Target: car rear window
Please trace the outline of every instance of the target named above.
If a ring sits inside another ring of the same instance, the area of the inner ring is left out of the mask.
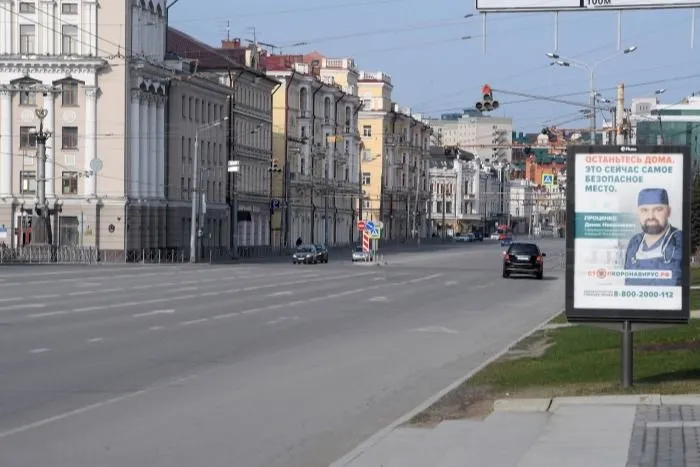
[[[539,255],[539,250],[536,245],[528,244],[519,244],[515,245],[512,245],[509,250],[508,249],[509,254],[520,255],[524,255],[535,256]]]

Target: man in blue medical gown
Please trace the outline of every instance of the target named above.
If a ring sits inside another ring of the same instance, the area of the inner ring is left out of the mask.
[[[669,220],[671,212],[667,190],[660,188],[648,188],[640,191],[638,198],[638,214],[642,231],[631,238],[628,244],[625,257],[625,270],[653,270],[667,271],[671,273],[664,273],[663,277],[626,278],[625,285],[670,286],[681,286],[683,245],[682,231],[670,225]]]

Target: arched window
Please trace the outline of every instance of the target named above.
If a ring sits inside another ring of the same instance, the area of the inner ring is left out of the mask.
[[[308,92],[306,88],[301,88],[299,94],[299,109],[302,117],[306,117],[307,115],[306,114],[308,110]]]
[[[352,125],[352,112],[350,106],[346,106],[345,111],[345,131],[346,133],[350,133],[350,129]]]
[[[163,15],[162,7],[159,3],[156,8],[156,12],[158,17],[162,17]]]
[[[155,13],[155,11],[154,6],[152,1],[149,1],[148,8],[151,13]]]
[[[140,5],[142,9],[146,9],[146,5],[145,0],[140,0]]]

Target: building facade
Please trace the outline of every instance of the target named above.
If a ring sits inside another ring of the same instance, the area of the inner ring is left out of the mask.
[[[282,86],[273,98],[273,200],[274,204],[273,227],[273,243],[284,247],[291,246],[300,239],[305,243],[323,243],[329,245],[347,244],[353,241],[356,216],[354,205],[358,195],[357,132],[356,109],[360,103],[352,83],[344,85],[330,73],[323,74],[321,65],[305,63],[304,56],[265,55],[261,63],[268,75],[279,81]],[[348,76],[354,70],[345,70]]]
[[[390,76],[382,72],[360,72],[358,91],[363,105],[358,115],[360,135],[362,142],[361,170],[362,174],[362,218],[366,220],[378,220],[384,224],[383,239],[396,240],[417,237],[424,237],[428,234],[427,208],[429,197],[429,151],[431,127],[423,122],[421,116],[412,113],[410,108],[400,106],[392,101],[393,87]]]
[[[0,223],[6,227],[4,242],[15,246],[30,243],[28,219],[35,204],[37,183],[46,183],[47,202],[53,210],[54,244],[94,246],[104,250],[124,251],[129,248],[154,247],[164,242],[164,164],[165,107],[167,96],[167,73],[149,66],[142,58],[141,52],[163,56],[163,40],[145,31],[165,30],[164,0],[96,3],[84,0],[64,1],[60,3],[11,0],[3,3],[0,12],[0,114],[2,161],[0,165]],[[47,141],[46,180],[37,180],[36,140],[32,135],[39,126],[36,108],[45,111],[43,126],[51,135]],[[138,125],[131,118],[138,114]]]
[[[433,128],[441,145],[448,146],[457,146],[478,156],[481,160],[491,162],[512,161],[513,130],[512,119],[486,116],[482,115],[477,111],[467,109],[463,113],[443,114],[440,119],[434,118],[426,119],[427,123]]]
[[[210,242],[212,246],[251,247],[269,246],[271,239],[271,179],[273,115],[272,97],[280,87],[280,83],[256,68],[250,49],[240,48],[240,42],[223,41],[221,48],[214,48],[174,28],[168,28],[168,52],[172,55],[186,59],[190,64],[190,72],[198,76],[205,75],[219,82],[226,90],[226,100],[223,113],[218,116],[220,121],[227,120],[223,127],[226,140],[221,147],[225,156],[225,164],[230,160],[239,163],[239,173],[228,173],[225,166],[212,181],[218,185],[223,177],[223,202],[228,205],[227,226],[223,228],[224,235],[218,233],[218,220],[213,217],[214,239],[232,232],[232,237],[228,243]],[[205,100],[194,97],[194,106],[199,102],[204,105]],[[205,127],[209,124],[202,120],[200,126]]]

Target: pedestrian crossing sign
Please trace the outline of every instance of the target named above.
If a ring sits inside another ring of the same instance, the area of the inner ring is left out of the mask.
[[[542,185],[549,186],[551,186],[555,184],[555,176],[552,174],[542,174]]]

